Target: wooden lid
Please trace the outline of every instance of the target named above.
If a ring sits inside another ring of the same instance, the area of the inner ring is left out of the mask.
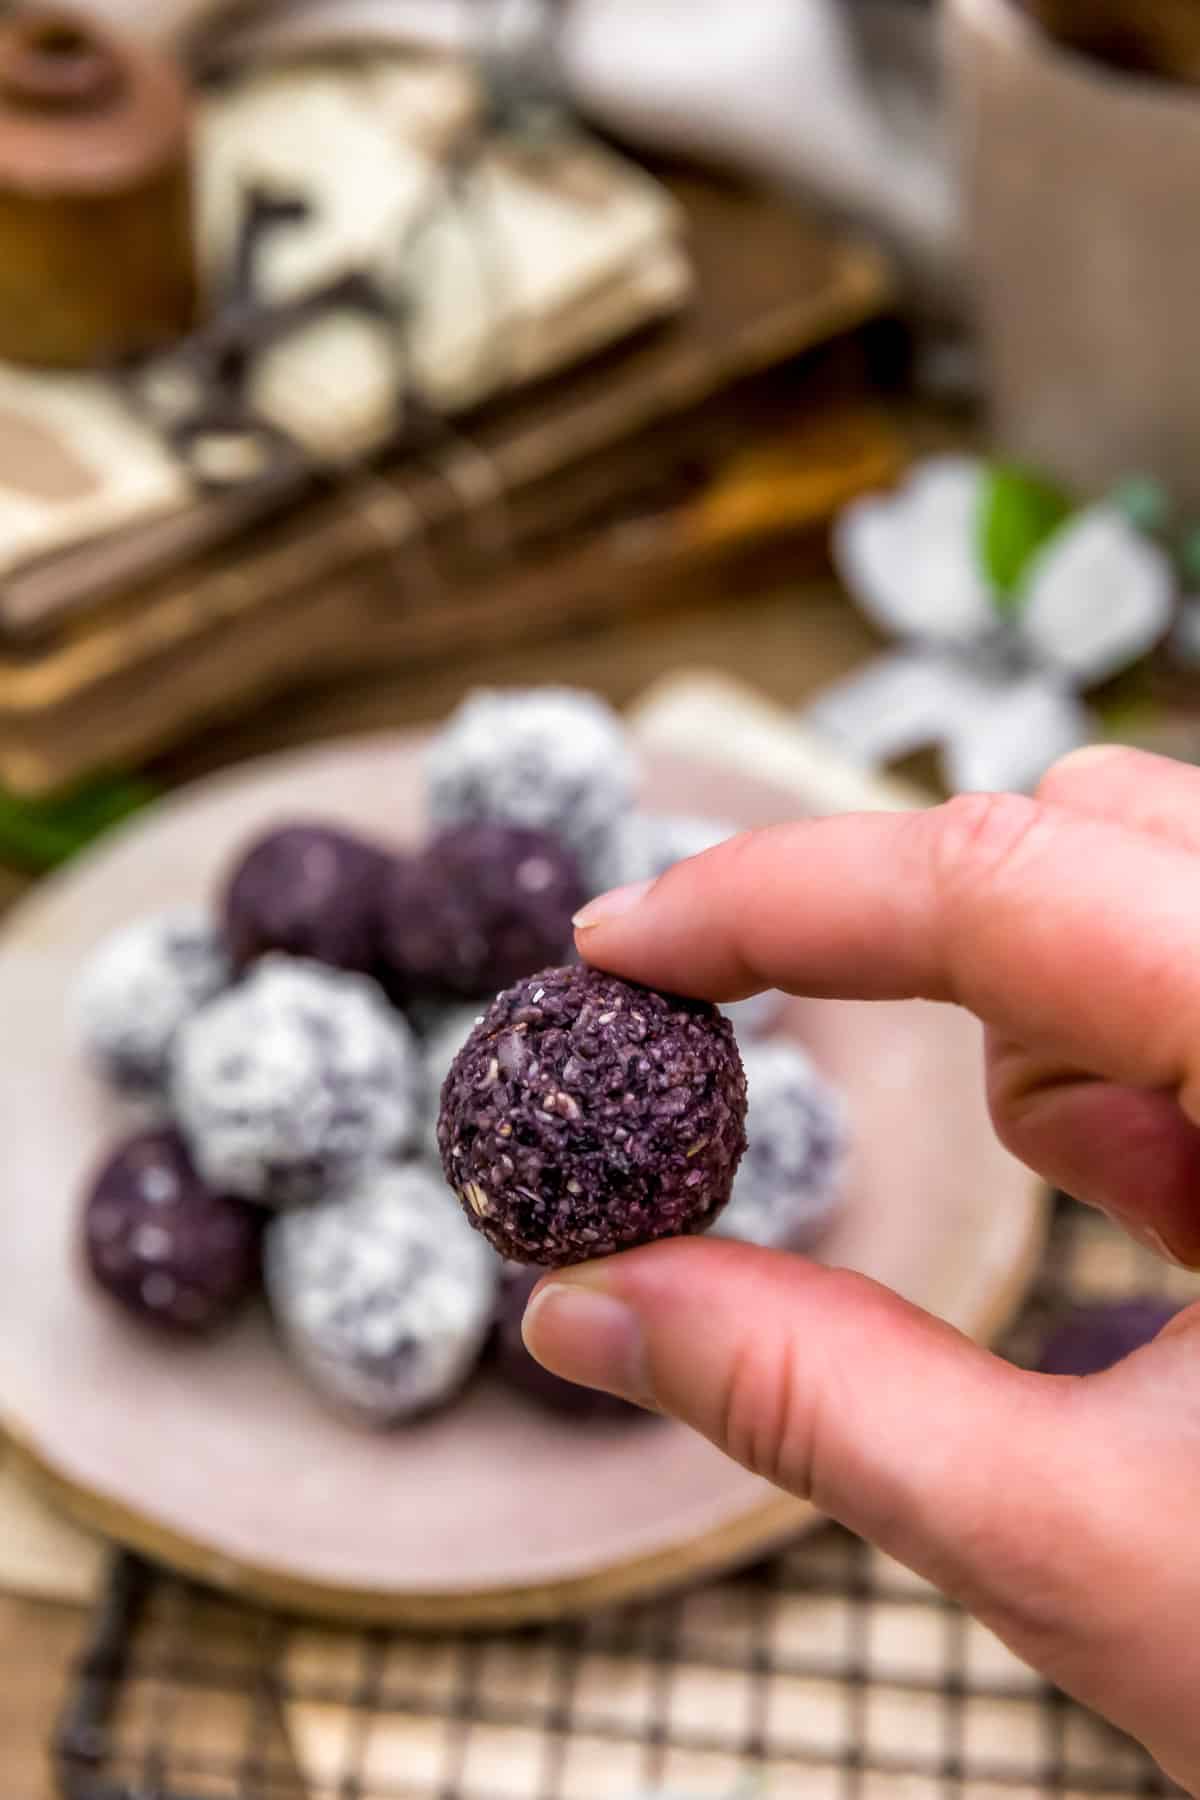
[[[69,192],[92,193],[119,189],[143,179],[150,170],[177,155],[188,124],[188,99],[183,79],[166,57],[109,33],[85,16],[64,8],[24,11],[0,25],[0,187],[32,194]]]

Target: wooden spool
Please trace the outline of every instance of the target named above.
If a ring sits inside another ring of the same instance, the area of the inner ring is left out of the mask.
[[[193,322],[197,306],[197,273],[192,221],[188,97],[180,75],[164,57],[101,31],[92,21],[67,10],[21,12],[0,26],[0,358],[49,366],[76,367],[102,364],[175,338]]]

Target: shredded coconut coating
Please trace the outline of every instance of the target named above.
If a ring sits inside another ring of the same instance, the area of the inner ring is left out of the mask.
[[[637,774],[634,757],[619,717],[597,696],[568,688],[550,687],[526,690],[478,690],[467,697],[436,736],[427,752],[427,789],[430,817],[436,826],[483,820],[503,821],[549,832],[574,854],[589,895],[613,885],[621,879],[623,823],[632,807]]]
[[[232,975],[229,960],[215,924],[201,909],[181,909],[132,921],[104,938],[85,963],[76,988],[75,1009],[78,1035],[86,1057],[103,1077],[122,1091],[137,1095],[157,1095],[166,1082],[172,1048],[180,1028],[228,985]]]
[[[846,1108],[841,1094],[820,1074],[804,1051],[789,1042],[777,1041],[748,1045],[744,1058],[748,1092],[747,1151],[735,1179],[732,1200],[716,1226],[717,1234],[767,1247],[802,1251],[813,1247],[829,1228],[841,1202],[840,1179],[848,1144]]]
[[[265,1272],[269,1301],[286,1344],[315,1387],[330,1400],[374,1425],[390,1425],[444,1403],[455,1394],[477,1361],[493,1316],[499,1268],[484,1242],[468,1228],[437,1172],[415,1163],[372,1170],[342,1198],[277,1217],[266,1231]]]
[[[178,1037],[171,1090],[175,1113],[201,1175],[214,1187],[274,1206],[305,1203],[347,1184],[371,1164],[405,1152],[416,1143],[423,1104],[423,1063],[413,1035],[373,980],[274,954],[259,961],[241,983],[194,1018]]]
[[[662,995],[582,966],[547,970],[500,994],[457,1056],[443,1090],[438,1137],[444,1171],[472,1221],[502,1255],[514,1261],[554,1266],[577,1262],[659,1238],[706,1230],[726,1204],[744,1144],[746,1085],[732,1027],[708,1003]]]

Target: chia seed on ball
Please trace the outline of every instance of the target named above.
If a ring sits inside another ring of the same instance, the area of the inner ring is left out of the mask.
[[[493,1003],[456,1057],[442,1094],[438,1138],[444,1172],[473,1222],[504,1258],[553,1267],[586,1260],[659,1238],[704,1231],[725,1206],[745,1143],[746,1084],[732,1028],[713,1006],[697,1000],[668,997],[581,965],[544,971],[508,989]]]
[[[277,951],[351,971],[370,972],[374,964],[377,894],[388,859],[382,851],[338,829],[311,823],[298,823],[275,830],[255,842],[239,860],[228,883],[223,908],[226,936],[235,965],[241,970],[266,953]]]
[[[394,859],[380,884],[379,943],[382,973],[390,991],[399,998],[429,992],[468,998],[487,996],[562,957],[572,940],[571,918],[586,897],[575,860],[553,836],[523,827],[486,821],[452,827],[439,833],[420,855]]]
[[[491,1324],[499,1267],[481,1239],[471,1232],[436,1172],[412,1164],[374,1169],[343,1197],[276,1218],[266,1232],[265,1269],[268,1298],[286,1344],[315,1387],[334,1403],[379,1426],[393,1424],[448,1401],[474,1368]]]
[[[1036,1366],[1041,1373],[1057,1375],[1084,1376],[1104,1372],[1153,1340],[1182,1309],[1182,1303],[1151,1295],[1080,1307],[1056,1326],[1043,1347]]]
[[[77,1026],[84,1053],[99,1072],[118,1089],[131,1095],[150,1096],[160,1093],[166,1083],[171,1053],[180,1027],[227,986],[232,974],[226,950],[212,921],[201,910],[183,909],[132,921],[104,938],[85,963],[76,990]]]
[[[571,1382],[542,1367],[525,1347],[520,1326],[530,1294],[543,1271],[526,1267],[503,1275],[496,1310],[493,1364],[499,1379],[543,1408],[562,1417],[585,1423],[614,1423],[649,1418],[646,1413],[621,1398]]]
[[[256,964],[240,984],[196,1016],[180,1033],[175,1052],[171,1094],[175,1114],[201,1175],[214,1186],[273,1207],[309,1202],[347,1184],[371,1164],[405,1152],[416,1143],[424,1101],[422,1061],[413,1036],[373,980],[272,953]]]
[[[83,1216],[83,1245],[88,1268],[96,1284],[133,1316],[150,1324],[183,1332],[205,1332],[222,1322],[254,1291],[259,1278],[260,1214],[248,1204],[207,1189],[191,1164],[181,1137],[173,1129],[142,1132],[123,1143],[98,1173],[87,1196]]]
[[[547,687],[527,690],[480,690],[468,696],[429,745],[426,768],[429,815],[436,826],[493,819],[553,834],[576,859],[588,895],[597,893],[621,880],[622,825],[632,807],[636,776],[635,760],[619,717],[597,696],[569,688]]]
[[[747,1046],[744,1056],[748,1095],[747,1152],[736,1175],[731,1202],[715,1227],[717,1235],[766,1247],[801,1251],[811,1249],[825,1233],[837,1212],[841,1197],[839,1182],[847,1147],[846,1111],[841,1095],[820,1075],[807,1055],[795,1044],[779,1041]]]

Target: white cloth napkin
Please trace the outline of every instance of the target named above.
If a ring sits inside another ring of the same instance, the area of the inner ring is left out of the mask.
[[[925,296],[955,294],[958,270],[956,203],[950,160],[943,142],[940,65],[935,8],[912,0],[564,0],[560,74],[577,108],[638,146],[697,153],[803,189],[878,233],[906,262]],[[160,0],[90,0],[95,10],[126,27],[197,54],[268,55],[285,48],[371,41],[472,49],[486,37],[510,44],[536,29],[536,0]]]

